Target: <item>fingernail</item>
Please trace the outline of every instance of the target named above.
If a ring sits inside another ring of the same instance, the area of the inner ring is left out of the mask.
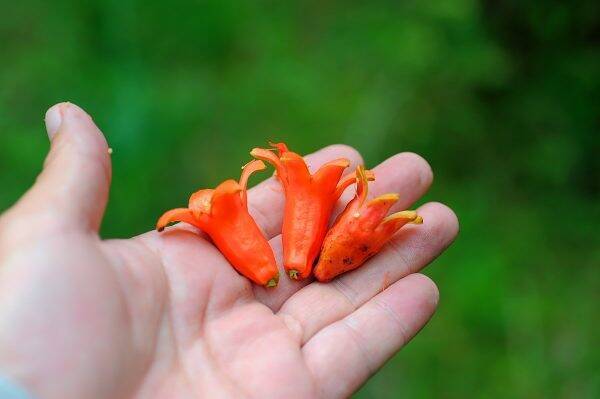
[[[62,103],[53,106],[46,112],[45,117],[45,124],[48,136],[51,141],[59,129],[62,122],[62,116],[60,106],[61,108]]]

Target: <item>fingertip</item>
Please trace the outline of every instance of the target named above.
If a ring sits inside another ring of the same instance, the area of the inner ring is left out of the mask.
[[[434,174],[431,166],[427,160],[419,154],[412,152],[403,152],[404,156],[410,158],[415,164],[419,165],[421,181],[422,181],[423,185],[430,186],[433,182],[434,178]]]
[[[363,159],[359,151],[351,146],[344,144],[335,144],[322,148],[317,154],[326,154],[330,159],[329,160],[337,158],[346,158],[350,160],[351,164],[351,169],[354,169],[356,166],[364,163]]]
[[[84,109],[73,103],[67,102],[62,103],[58,104],[61,112],[63,116],[67,121],[74,122],[76,121],[90,124],[89,123],[93,124],[92,118]]]
[[[406,277],[405,279],[409,279],[414,281],[419,288],[422,293],[427,306],[429,306],[434,310],[439,302],[439,289],[436,283],[429,277],[423,274],[419,273],[415,273]]]
[[[50,151],[44,163],[44,168],[34,188],[23,198],[27,201],[37,204],[48,197],[48,193],[53,192],[54,204],[46,202],[44,208],[48,209],[52,206],[77,223],[97,229],[101,220],[108,195],[112,172],[111,163],[107,141],[90,116],[80,106],[67,102],[61,102],[48,109],[45,116],[46,129],[51,142]],[[81,223],[85,219],[88,223]]]
[[[375,300],[384,301],[389,304],[390,309],[394,309],[398,318],[405,320],[414,327],[409,329],[409,333],[401,340],[405,343],[429,320],[436,311],[439,300],[439,291],[437,285],[426,275],[419,273],[413,273],[399,280],[393,284],[387,289],[375,297]]]
[[[446,245],[448,245],[455,239],[459,232],[459,220],[455,212],[451,208],[444,204],[439,202],[429,202],[420,207],[417,211],[423,217],[424,223],[428,223],[428,219],[433,219],[428,225],[435,229],[435,230],[432,234],[439,237],[444,237],[449,240]]]
[[[325,150],[333,152],[338,152],[347,156],[345,157],[351,157],[357,159],[362,159],[362,157],[358,150],[351,146],[346,144],[336,143],[338,144],[333,144],[326,147],[325,146],[323,150]]]
[[[47,132],[50,139],[52,140],[57,133],[63,128],[67,127],[66,125],[75,123],[87,130],[94,130],[99,132],[99,130],[88,113],[80,107],[75,104],[68,102],[62,102],[54,105],[47,110],[44,120]]]
[[[50,140],[52,140],[55,135],[58,131],[62,123],[62,119],[61,106],[66,103],[59,103],[54,105],[47,110],[45,114],[45,118],[44,119],[47,133]]]
[[[57,124],[57,119],[59,123],[57,130],[53,131],[51,139],[58,139],[57,136],[61,136],[61,140],[70,141],[81,151],[88,153],[94,153],[101,154],[102,158],[109,159],[109,149],[107,140],[90,115],[80,107],[70,102],[63,102],[52,107],[47,113],[47,117],[50,124],[49,133]]]
[[[402,152],[391,157],[385,162],[397,162],[398,164],[402,164],[411,166],[413,170],[417,171],[419,178],[419,186],[427,188],[430,187],[433,181],[434,177],[433,171],[428,161],[420,155],[416,153],[412,152]]]

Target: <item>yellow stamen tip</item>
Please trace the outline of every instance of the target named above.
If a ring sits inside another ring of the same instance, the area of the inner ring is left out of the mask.
[[[292,270],[294,269],[288,271],[288,273],[290,278],[296,280],[298,279],[298,274],[300,273],[296,270]]]
[[[382,223],[383,223],[396,219],[403,219],[408,220],[409,223],[420,224],[423,222],[423,218],[419,216],[416,211],[412,210],[406,210],[400,212],[394,213],[390,215],[383,219]]]
[[[414,219],[418,217],[416,211],[410,210],[407,210],[403,211],[396,213],[397,217],[399,217],[407,219]]]
[[[365,170],[365,175],[368,181],[372,181],[376,180],[374,172],[370,170]]]
[[[370,201],[371,204],[379,202],[386,202],[390,201],[391,202],[395,202],[399,200],[399,195],[395,193],[389,193],[378,196]]]
[[[265,285],[265,287],[270,288],[276,287],[278,283],[278,276],[269,280]]]

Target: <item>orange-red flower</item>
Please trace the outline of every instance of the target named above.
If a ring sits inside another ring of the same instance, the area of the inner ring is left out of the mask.
[[[303,158],[295,152],[289,151],[286,145],[282,143],[270,144],[275,148],[269,149],[256,148],[251,151],[251,155],[275,166],[277,176],[284,188],[286,199],[282,231],[284,266],[290,277],[294,279],[305,278],[309,276],[327,230],[329,219],[334,206],[344,189],[354,182],[355,178],[354,173],[342,179],[343,172],[351,163],[345,158],[333,160],[325,164],[315,173],[311,175]]]
[[[262,161],[254,160],[243,167],[239,183],[234,180],[226,180],[214,189],[206,189],[198,191],[190,197],[188,208],[173,209],[165,213],[157,222],[157,231],[162,231],[169,223],[178,222],[186,222],[199,228],[208,234],[219,249],[237,271],[257,284],[272,287],[276,286],[278,282],[278,270],[271,247],[255,222],[248,212],[246,193],[248,179],[252,173],[267,168]]]
[[[399,212],[386,216],[389,210],[398,199],[398,194],[384,194],[367,202],[368,185],[367,177],[363,168],[359,167],[356,174],[357,186],[355,197],[338,217],[333,226],[326,235],[318,262],[314,271],[315,277],[320,281],[329,281],[338,275],[356,268],[363,264],[368,258],[379,252],[382,248],[402,226],[408,223],[420,224],[424,221],[415,211],[409,210]]]

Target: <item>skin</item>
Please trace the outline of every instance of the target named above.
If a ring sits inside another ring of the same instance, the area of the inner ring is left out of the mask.
[[[360,268],[326,284],[307,281],[293,282],[283,276],[277,289],[269,290],[252,284],[233,270],[219,252],[192,227],[182,225],[124,240],[101,240],[97,233],[107,200],[111,174],[107,143],[89,116],[76,105],[64,103],[53,106],[45,116],[52,147],[39,178],[28,192],[0,218],[0,372],[42,398],[180,398],[203,397],[268,398],[346,398],[416,334],[432,316],[439,298],[435,283],[418,272],[442,252],[455,238],[459,227],[453,211],[441,204],[429,203],[417,209],[426,222],[420,226],[403,228],[388,246]],[[402,196],[396,207],[405,208],[424,194],[432,180],[431,169],[420,156],[404,152],[373,168],[378,180],[371,185],[370,194],[374,196],[387,192],[399,192]],[[284,197],[275,180],[268,180],[248,192],[249,209],[269,239],[281,266],[281,224]],[[306,158],[313,171],[329,159],[345,157],[353,161],[350,171],[362,160],[356,151],[344,145],[330,146]],[[339,206],[354,195],[349,188]]]

